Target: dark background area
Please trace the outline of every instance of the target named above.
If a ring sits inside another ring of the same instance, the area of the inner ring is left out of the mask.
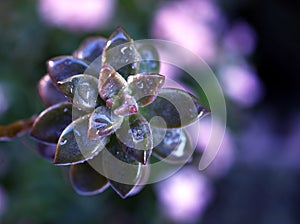
[[[257,48],[248,60],[254,64],[264,87],[264,98],[253,107],[245,109],[229,102],[229,111],[238,116],[229,115],[228,128],[232,128],[233,136],[236,145],[235,160],[229,172],[223,177],[212,180],[215,190],[215,197],[197,223],[209,224],[218,223],[296,224],[300,222],[299,212],[300,204],[300,154],[299,150],[300,136],[300,98],[299,93],[300,75],[298,70],[300,59],[300,3],[296,1],[272,0],[255,1],[245,0],[231,0],[227,1],[219,1],[218,4],[230,23],[241,18],[248,22],[257,33]],[[78,196],[72,189],[68,181],[67,169],[56,167],[39,157],[35,151],[33,142],[26,136],[11,142],[0,143],[0,187],[5,192],[6,202],[2,215],[0,210],[0,223],[106,223],[172,223],[162,214],[153,185],[149,185],[137,196],[123,200],[110,189],[100,195],[89,197]],[[18,119],[26,118],[43,110],[43,106],[37,94],[36,84],[45,72],[45,61],[53,56],[70,54],[86,36],[100,34],[107,37],[117,25],[122,25],[134,39],[150,37],[151,21],[155,11],[163,4],[170,1],[153,1],[145,7],[133,0],[117,1],[115,14],[108,26],[95,32],[74,32],[63,29],[50,27],[41,21],[36,9],[37,2],[32,0],[0,1],[0,85],[5,91],[9,106],[5,112],[0,115],[0,124],[6,124]],[[246,138],[251,131],[252,137]]]

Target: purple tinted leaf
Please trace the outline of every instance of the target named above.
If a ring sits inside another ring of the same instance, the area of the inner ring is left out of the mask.
[[[89,124],[88,137],[90,139],[97,139],[100,137],[104,137],[109,135],[113,133],[117,129],[119,128],[122,122],[122,117],[119,117],[113,114],[109,108],[103,106],[99,106],[101,107],[96,108],[92,114],[89,120]]]
[[[197,98],[185,91],[177,89],[166,88],[160,90],[158,95],[154,102],[145,107],[140,108],[140,112],[147,120],[151,120],[153,117],[158,116],[162,118],[166,122],[162,122],[158,119],[151,124],[155,127],[161,128],[165,128],[163,124],[167,124],[167,128],[177,128],[186,126],[192,123],[210,112],[202,105]]]
[[[117,106],[117,107],[113,109],[114,114],[120,116],[127,116],[132,114],[136,114],[138,111],[138,106],[135,100],[132,96],[125,92],[124,91],[121,95],[121,99],[117,102],[121,104]],[[116,103],[115,104],[116,106]]]
[[[58,85],[64,94],[72,99],[73,103],[74,106],[81,109],[89,111],[90,110],[95,108],[99,102],[98,101],[98,87],[97,89],[98,84],[98,80],[94,77],[90,75],[80,74],[81,75],[76,75],[66,79],[58,82]]]
[[[142,165],[122,151],[120,142],[113,135],[110,143],[106,147],[107,150],[103,150],[96,159],[91,161],[93,165],[99,165],[101,164],[104,174],[108,179],[111,186],[122,198],[126,198],[135,187],[141,178],[141,173]]]
[[[99,77],[98,90],[100,95],[103,100],[106,100],[115,96],[118,94],[120,90],[121,90],[127,86],[126,80],[119,74],[112,67],[108,65],[104,65],[101,70],[100,73]]]
[[[126,78],[130,75],[136,74],[138,70],[139,66],[140,56],[133,41],[125,31],[119,26],[112,34],[108,39],[107,43],[103,52],[102,60],[102,64],[108,64],[110,65],[125,78]]]
[[[10,124],[6,125],[0,125],[0,141],[8,141],[15,137],[20,136],[25,133],[25,132],[31,128],[36,118],[34,117],[31,118],[26,120],[20,120]]]
[[[165,77],[161,75],[157,74],[145,73],[135,75],[131,76],[128,77],[128,87],[132,94],[131,94],[135,99],[137,102],[139,106],[145,106],[152,103],[155,99],[157,96],[158,92],[162,87],[164,83]]]
[[[167,129],[164,137],[162,141],[158,145],[153,148],[153,155],[162,160],[169,163],[186,163],[192,154],[193,150],[189,142],[189,140],[187,134],[181,129]],[[152,129],[153,132],[155,132],[155,129]]]
[[[68,103],[61,103],[52,106],[43,111],[37,118],[34,123],[30,133],[32,137],[39,141],[56,144],[62,132],[72,121],[72,104]]]
[[[81,163],[87,160],[91,159],[99,153],[105,146],[109,140],[107,137],[96,139],[98,140],[88,140],[88,126],[90,114],[85,116],[74,121],[63,131],[59,139],[57,146],[54,162],[57,165],[67,165]]]
[[[121,147],[122,149],[125,153],[133,158],[144,165],[146,165],[151,155],[152,151],[152,149],[146,150],[142,150],[131,148],[127,146],[126,145],[121,143]]]
[[[37,147],[37,151],[40,156],[50,161],[53,161],[55,154],[56,148],[56,144],[47,144],[38,142]]]
[[[55,104],[67,101],[66,97],[65,96],[53,83],[49,75],[47,74],[41,78],[38,84],[38,91],[41,98],[44,104],[48,107],[49,107]]]
[[[102,55],[102,53],[107,41],[107,39],[102,37],[91,37],[93,38],[88,38],[83,41],[79,48],[73,55],[78,58],[83,59],[87,61],[92,62]]]
[[[153,143],[152,132],[150,126],[150,125],[144,117],[138,114],[136,114],[125,118],[123,122],[121,127],[116,131],[116,134],[119,140],[128,147],[133,149],[145,151],[150,150],[153,148]]]
[[[102,192],[108,188],[109,186],[107,179],[100,174],[87,163],[89,162],[85,162],[81,164],[72,165],[70,171],[70,179],[73,187],[76,192],[81,195],[94,195]]]
[[[150,166],[146,165],[144,167],[143,165],[141,171],[141,175],[140,179],[135,187],[130,192],[128,195],[129,196],[133,196],[139,193],[144,187],[146,185],[150,175]]]
[[[70,56],[59,56],[61,57],[56,57],[51,59],[47,62],[47,66],[48,72],[52,80],[55,84],[58,82],[77,74],[84,74],[82,73],[93,75],[97,74],[98,73],[91,68],[88,69],[89,65],[83,60]]]
[[[138,73],[148,72],[149,73],[158,73],[160,68],[159,57],[158,53],[155,47],[154,47],[150,45],[138,44],[137,47],[137,49],[141,57],[140,65]]]

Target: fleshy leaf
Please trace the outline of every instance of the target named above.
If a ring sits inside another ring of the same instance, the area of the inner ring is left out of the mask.
[[[162,160],[169,163],[183,163],[187,162],[189,158],[192,154],[193,150],[189,142],[188,136],[187,135],[184,130],[180,129],[167,129],[164,138],[161,143],[154,147],[153,150],[153,155]],[[156,129],[152,129],[153,132],[156,132]]]
[[[15,137],[19,136],[23,134],[32,127],[33,124],[36,118],[34,117],[32,117],[32,118],[24,120],[20,120],[7,125],[0,125],[0,141],[8,141]]]
[[[138,182],[134,188],[130,192],[128,196],[133,196],[139,193],[144,187],[147,183],[148,179],[149,180],[150,173],[151,169],[150,171],[150,166],[148,165],[143,165],[142,167],[140,176],[141,176]]]
[[[61,103],[52,106],[43,111],[36,119],[31,130],[31,136],[37,140],[43,142],[56,144],[62,132],[72,121],[72,104],[68,103]]]
[[[73,187],[76,192],[81,195],[94,195],[102,192],[108,188],[109,184],[106,178],[100,174],[87,163],[89,162],[85,162],[81,164],[72,165],[70,169],[70,179]]]
[[[84,110],[89,110],[93,109],[97,106],[98,102],[98,87],[97,89],[98,84],[98,80],[94,77],[90,75],[80,74],[81,75],[76,75],[66,79],[58,82],[58,85],[64,94],[72,99],[73,103],[73,105]]]
[[[90,37],[92,38],[88,38],[83,41],[78,49],[73,55],[78,58],[83,59],[87,61],[92,62],[102,55],[102,53],[107,41],[107,39],[102,37]]]
[[[119,26],[112,34],[108,39],[107,43],[103,52],[102,64],[108,64],[110,65],[125,78],[126,78],[130,75],[136,74],[138,70],[139,66],[140,56],[133,41],[125,31]]]
[[[142,150],[131,148],[120,142],[122,150],[127,154],[136,160],[144,165],[146,165],[152,152],[152,149],[146,150]]]
[[[66,102],[67,100],[65,96],[53,83],[49,75],[50,74],[47,74],[41,78],[38,84],[38,90],[40,97],[45,105],[48,107],[49,107],[55,104],[63,102]]]
[[[111,141],[106,147],[107,150],[103,150],[96,158],[90,161],[90,162],[94,168],[94,166],[101,167],[101,172],[102,170],[104,176],[107,177],[109,182],[111,186],[122,198],[126,198],[134,188],[136,184],[140,181],[141,177],[141,173],[142,165],[122,151],[121,146],[117,138],[113,134]]]
[[[51,59],[47,62],[47,66],[48,72],[52,80],[55,84],[59,81],[61,81],[74,75],[81,74],[88,74],[92,75],[97,74],[97,72],[90,68],[88,69],[89,66],[86,61],[70,56],[59,56],[61,57],[56,57]]]
[[[39,155],[44,158],[50,161],[53,161],[55,154],[56,148],[56,144],[50,144],[40,143],[40,141],[37,145],[36,149]]]
[[[125,118],[123,122],[121,127],[116,131],[116,134],[119,140],[128,147],[131,148],[138,150],[146,151],[147,150],[151,150],[153,147],[153,142],[152,133],[150,125],[144,117],[138,114],[136,114]]]
[[[160,68],[159,57],[158,53],[156,49],[156,48],[151,45],[139,44],[138,46],[137,44],[137,49],[141,57],[141,60],[139,69],[139,73],[147,72],[150,73],[158,73]]]
[[[90,139],[97,139],[100,137],[104,137],[109,135],[113,133],[117,129],[120,127],[122,122],[123,118],[115,115],[112,113],[110,109],[104,106],[99,106],[101,107],[96,108],[92,114],[89,120],[89,124],[88,137]]]
[[[135,99],[137,102],[139,106],[145,106],[152,103],[155,99],[157,95],[159,90],[160,90],[164,83],[165,77],[161,75],[157,74],[145,73],[135,75],[131,76],[128,77],[128,87],[132,94],[131,94]]]
[[[105,146],[109,140],[108,137],[100,138],[96,140],[89,140],[87,134],[88,136],[88,126],[90,114],[85,116],[74,121],[64,130],[60,137],[58,142],[55,156],[54,163],[58,165],[67,165],[81,163],[87,160],[91,159],[99,153]]]
[[[138,107],[137,103],[133,97],[127,93],[126,92],[122,92],[121,97],[121,99],[115,100],[113,100],[118,102],[113,104],[117,105],[117,107],[113,109],[114,114],[120,116],[127,116],[132,114],[136,114],[138,111]],[[120,105],[117,104],[120,103]]]
[[[166,128],[162,125],[166,124],[168,128],[177,128],[186,126],[199,119],[210,112],[201,104],[197,98],[185,91],[178,89],[164,88],[160,90],[158,95],[154,102],[145,107],[140,108],[140,112],[149,122],[153,117],[158,116],[164,119],[165,123],[163,123],[158,119],[151,124],[155,127],[162,128]]]
[[[118,73],[114,70],[114,68],[109,65],[104,65],[101,70],[100,73],[99,77],[98,90],[100,95],[103,100],[106,100],[115,96],[119,93],[119,91],[126,87],[127,85],[126,80]]]

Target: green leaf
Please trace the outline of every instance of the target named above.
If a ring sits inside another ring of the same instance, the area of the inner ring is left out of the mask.
[[[183,164],[187,162],[192,154],[194,150],[192,148],[189,142],[189,139],[187,135],[184,130],[180,129],[167,129],[165,133],[165,135],[163,139],[158,145],[153,148],[153,155],[162,160],[169,163],[175,163]],[[154,128],[152,132],[159,132],[161,131]]]
[[[133,196],[139,193],[144,187],[147,183],[148,179],[149,180],[150,173],[151,169],[150,171],[150,167],[149,165],[145,165],[141,167],[141,172],[140,176],[141,176],[138,182],[135,186],[130,192],[127,196]]]
[[[154,102],[146,107],[140,108],[140,112],[148,121],[157,116],[161,117],[165,122],[165,123],[158,119],[154,120],[151,124],[155,127],[161,128],[165,128],[163,124],[167,124],[167,128],[177,128],[186,126],[194,122],[210,112],[202,105],[197,98],[185,91],[177,89],[168,88],[164,88],[160,90],[158,95]]]
[[[56,85],[54,85],[49,75],[50,74],[47,74],[41,78],[38,84],[38,90],[40,97],[45,105],[48,107],[58,103],[65,102],[67,101],[67,98],[65,96]]]
[[[156,48],[151,45],[147,44],[138,44],[137,47],[137,49],[141,57],[141,60],[139,69],[138,73],[141,73],[145,72],[150,73],[158,73],[160,68],[159,57],[158,53],[156,49]]]
[[[103,150],[95,159],[91,160],[90,163],[93,167],[97,167],[97,170],[100,169],[104,176],[107,177],[109,182],[111,186],[122,198],[126,198],[139,182],[141,178],[142,165],[122,151],[121,145],[116,137],[112,136],[110,143],[106,147],[107,150]]]
[[[32,127],[33,124],[36,118],[34,117],[32,117],[32,118],[24,120],[20,120],[10,124],[6,125],[0,125],[0,141],[8,141],[15,137],[19,136],[23,134]]]
[[[117,130],[121,125],[123,118],[118,116],[114,115],[110,109],[104,106],[99,106],[101,107],[96,108],[92,114],[89,120],[89,124],[88,137],[90,139],[98,139],[98,138],[107,136],[111,134]]]
[[[43,111],[36,119],[31,130],[30,135],[37,140],[43,142],[56,144],[62,132],[72,121],[72,104],[70,103],[61,103],[52,106]]]
[[[152,103],[155,99],[157,96],[158,92],[162,87],[164,83],[165,79],[165,77],[161,75],[157,74],[145,73],[135,75],[131,76],[128,77],[128,87],[131,94],[135,99],[137,102],[139,106],[145,106]]]
[[[128,147],[133,149],[145,151],[150,150],[153,148],[153,142],[152,133],[150,125],[144,117],[138,114],[136,114],[125,118],[123,122],[121,127],[116,131],[116,134],[119,140]]]
[[[100,174],[94,169],[90,166],[88,162],[85,162],[81,164],[72,165],[70,171],[70,179],[73,187],[76,192],[81,195],[94,195],[102,192],[108,188],[109,184],[106,178]]]
[[[90,114],[85,116],[74,121],[64,130],[60,137],[58,142],[55,156],[54,163],[58,165],[67,165],[81,163],[87,160],[91,159],[99,153],[105,146],[109,141],[108,137],[100,138],[96,140],[88,140],[88,126]]]
[[[104,65],[101,70],[100,73],[99,77],[98,90],[100,95],[103,100],[106,100],[115,96],[123,89],[127,86],[126,80],[118,73],[114,70],[114,68],[109,65]]]
[[[58,85],[63,93],[67,96],[72,99],[73,103],[73,105],[77,107],[78,108],[89,111],[93,110],[99,103],[98,94],[98,80],[94,77],[90,75],[82,74],[78,75],[75,75],[62,81],[58,81]]]
[[[130,75],[136,74],[138,70],[139,66],[140,56],[133,41],[127,33],[119,26],[112,34],[108,39],[107,43],[103,52],[102,60],[102,64],[108,64],[110,65],[125,78],[126,78]]]
[[[51,59],[47,61],[47,66],[48,72],[53,82],[56,83],[77,74],[83,74],[87,70],[89,65],[84,61],[71,56],[59,56],[61,57],[56,57]],[[85,74],[89,74],[91,73],[87,73]]]
[[[73,56],[77,58],[82,59],[87,61],[92,62],[97,59],[102,55],[102,53],[107,41],[107,39],[103,37],[90,37],[92,38],[88,38],[83,41],[80,46],[76,52],[74,52]]]

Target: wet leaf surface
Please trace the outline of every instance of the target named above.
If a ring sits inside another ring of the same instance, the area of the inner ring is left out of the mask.
[[[56,85],[54,85],[48,73],[46,75],[42,77],[38,84],[38,90],[40,97],[45,105],[48,107],[52,106],[52,105],[67,101],[67,99],[63,93],[59,90]]]
[[[122,97],[117,100],[114,101],[118,102],[114,104],[117,105],[116,108],[113,109],[114,114],[120,116],[128,116],[132,114],[136,114],[138,111],[138,107],[137,103],[133,97],[127,93],[125,92],[124,91],[121,95],[121,96]]]
[[[186,92],[182,90],[176,89],[166,88],[162,88],[159,92],[158,96],[153,103],[143,108],[140,108],[140,113],[148,120],[156,116],[161,117],[165,122],[168,128],[177,128],[186,126],[192,123],[198,119],[209,113],[209,111],[201,104],[197,98]],[[165,128],[161,125],[165,123],[155,122],[151,123],[154,127]]]
[[[138,44],[137,47],[137,49],[141,57],[141,60],[138,73],[148,72],[149,73],[158,73],[160,68],[159,57],[158,53],[155,47],[151,46],[152,45]]]
[[[83,59],[87,61],[92,62],[96,59],[102,55],[102,53],[107,41],[107,39],[103,37],[90,37],[92,38],[88,38],[83,41],[77,51],[73,54],[75,58]]]
[[[31,136],[37,140],[43,142],[56,144],[62,132],[72,121],[72,104],[68,103],[61,103],[52,106],[48,108],[39,115],[35,121],[31,130]]]
[[[112,113],[110,109],[104,106],[99,106],[101,107],[96,108],[92,114],[89,120],[89,124],[88,137],[90,139],[98,139],[98,138],[107,136],[115,132],[121,125],[123,118],[115,115]]]
[[[73,187],[76,192],[81,195],[92,195],[97,194],[102,192],[109,187],[109,184],[107,179],[90,166],[88,162],[85,162],[81,164],[72,165],[70,171],[70,179]]]
[[[164,137],[160,144],[159,144],[153,148],[153,155],[162,160],[169,163],[181,163],[183,164],[188,161],[193,152],[193,150],[189,142],[188,136],[187,135],[184,130],[180,129],[167,129]],[[156,132],[156,129],[152,129],[153,132]]]
[[[87,160],[91,159],[99,153],[105,146],[108,143],[109,139],[108,137],[100,138],[96,140],[88,140],[88,126],[90,114],[83,117],[78,119],[70,124],[63,132],[60,137],[58,142],[55,156],[54,163],[58,165],[68,165],[72,164],[81,163]]]
[[[137,102],[139,106],[145,106],[152,103],[155,99],[158,93],[158,92],[162,87],[164,83],[165,77],[161,75],[157,74],[145,73],[135,75],[131,76],[128,77],[128,87],[133,96]]]
[[[110,143],[106,147],[107,150],[103,150],[96,158],[90,161],[93,166],[101,166],[103,173],[108,179],[111,186],[122,198],[126,198],[134,188],[141,178],[141,173],[142,165],[121,150],[121,145],[116,137],[117,136],[112,136]]]
[[[110,65],[125,78],[126,78],[130,75],[136,74],[138,70],[139,66],[140,56],[133,41],[130,37],[125,31],[125,30],[120,27],[118,27],[112,34],[108,39],[107,43],[103,52],[102,64],[108,64]]]
[[[121,145],[122,150],[127,154],[133,158],[137,161],[143,164],[144,165],[146,165],[151,155],[152,151],[152,149],[146,150],[142,150],[131,148],[127,146],[124,144],[120,143]]]
[[[87,74],[94,75],[98,73],[97,71],[93,71],[92,67],[88,69],[89,65],[86,61],[70,56],[59,56],[61,57],[56,57],[51,59],[47,62],[47,66],[48,72],[52,80],[55,84],[59,81],[61,81],[74,75],[81,74]]]
[[[108,100],[106,99],[112,98],[118,94],[121,90],[127,86],[126,80],[118,73],[114,70],[114,68],[109,65],[104,65],[101,70],[100,73],[99,77],[98,90],[100,95],[103,100]]]
[[[121,127],[116,132],[116,134],[119,140],[128,147],[137,150],[143,150],[141,151],[151,150],[153,146],[153,142],[152,133],[150,125],[144,117],[138,114],[136,114],[125,118],[123,122]]]
[[[80,74],[81,75],[76,75],[66,79],[58,82],[58,85],[63,93],[71,99],[72,99],[73,105],[78,108],[80,108],[84,110],[89,110],[93,109],[99,104],[100,100],[99,98],[98,100],[98,80],[94,77],[90,75]]]

